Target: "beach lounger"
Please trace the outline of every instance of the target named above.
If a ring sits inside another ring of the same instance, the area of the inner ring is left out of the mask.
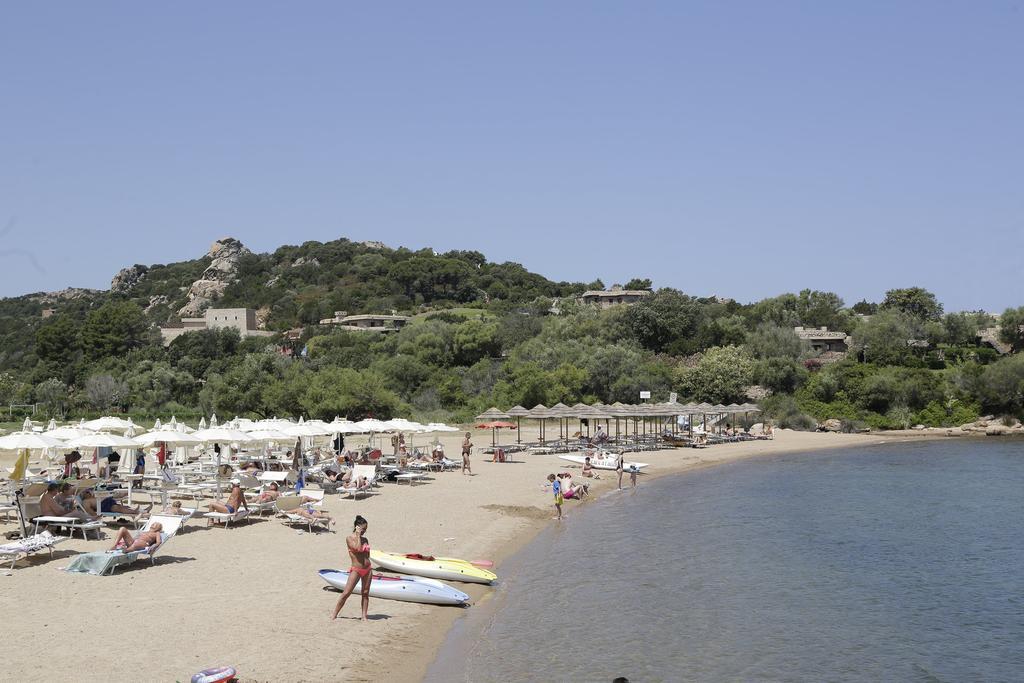
[[[117,567],[128,565],[140,559],[148,558],[154,566],[155,559],[158,553],[164,549],[169,541],[173,538],[184,523],[185,517],[181,516],[161,515],[152,515],[141,531],[147,531],[154,523],[159,522],[163,528],[161,532],[161,542],[155,547],[131,552],[117,551],[86,553],[76,556],[66,570],[75,573],[87,573],[96,575],[113,574]]]
[[[102,527],[101,521],[84,521],[76,517],[52,516],[38,516],[33,519],[35,526],[35,534],[39,534],[39,527],[41,524],[45,525],[56,526],[69,529],[69,535],[73,533],[76,529],[81,531],[83,536],[83,540],[87,540],[86,531],[96,531],[98,539],[99,537],[99,531]]]
[[[294,512],[304,505],[311,505],[308,503],[301,503],[302,498],[301,495],[281,496],[275,503],[278,513],[283,516],[283,522],[287,524],[296,525],[306,525],[311,534],[315,526],[321,526],[326,530],[330,530],[329,521],[325,518],[318,518],[310,519]]]
[[[4,518],[4,521],[10,521],[10,517],[11,513],[16,512],[17,507],[13,505],[0,505],[0,514],[2,514]]]
[[[13,570],[16,562],[23,556],[27,556],[41,550],[48,550],[52,559],[53,546],[68,539],[60,536],[55,536],[47,531],[19,540],[0,545],[0,561],[11,561],[10,569]]]
[[[356,465],[352,468],[351,481],[357,481],[361,478],[365,478],[369,484],[365,487],[361,488],[352,485],[338,489],[341,496],[348,496],[355,500],[358,495],[370,495],[373,493],[372,488],[377,479],[377,469],[376,465]]]
[[[243,507],[233,513],[207,512],[204,515],[209,524],[223,523],[226,530],[229,527],[231,522],[238,522],[248,518],[250,512],[247,508]]]

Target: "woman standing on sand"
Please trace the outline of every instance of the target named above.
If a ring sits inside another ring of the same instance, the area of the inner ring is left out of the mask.
[[[471,434],[467,432],[464,440],[462,444],[462,453],[463,465],[462,472],[464,475],[468,473],[471,474],[470,455],[472,447]]]
[[[346,538],[347,547],[350,555],[351,567],[346,585],[332,613],[332,620],[336,619],[348,598],[352,594],[357,582],[361,581],[361,594],[362,620],[366,621],[368,617],[369,593],[372,576],[372,566],[369,558],[370,546],[364,535],[368,527],[368,523],[362,516],[356,515],[354,522],[353,533]]]
[[[616,465],[616,470],[618,482],[618,489],[622,490],[622,481],[624,466],[624,454],[620,452],[617,456]]]

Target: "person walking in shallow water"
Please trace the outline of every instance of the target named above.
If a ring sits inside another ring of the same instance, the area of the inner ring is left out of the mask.
[[[557,515],[554,519],[561,520],[562,516],[562,505],[564,501],[563,495],[561,487],[561,482],[555,474],[549,474],[547,478],[551,485],[554,496],[554,504],[556,509]]]
[[[345,588],[332,613],[332,620],[336,619],[348,598],[353,592],[357,583],[361,581],[361,596],[362,620],[366,621],[368,617],[369,593],[372,576],[372,565],[369,558],[370,552],[370,545],[364,535],[368,527],[368,523],[361,515],[357,515],[354,522],[353,533],[345,539],[351,562],[348,579]]]

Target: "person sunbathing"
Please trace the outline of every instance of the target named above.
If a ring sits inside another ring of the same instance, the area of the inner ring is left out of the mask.
[[[238,483],[234,483],[226,503],[213,502],[208,505],[209,512],[217,512],[227,514],[235,514],[239,509],[243,508],[248,509],[241,487]]]
[[[161,538],[162,524],[155,521],[147,531],[142,531],[133,538],[127,527],[120,527],[117,534],[114,545],[111,549],[111,551],[121,550],[126,553],[147,549],[151,551],[158,547],[161,542]]]
[[[261,503],[270,502],[277,500],[280,494],[278,485],[276,482],[272,482],[269,486],[267,490],[260,493],[257,502]]]
[[[582,476],[589,478],[599,479],[600,477],[594,472],[590,457],[586,456],[583,467]]]
[[[92,517],[86,512],[74,509],[74,505],[67,507],[61,504],[59,496],[60,488],[56,483],[50,483],[45,494],[40,499],[40,506],[41,516],[54,517],[63,517],[74,518],[83,521],[90,521],[95,515]]]
[[[149,512],[152,508],[152,504],[148,505],[144,510],[142,506],[134,508],[120,504],[114,497],[106,497],[99,502],[99,508],[97,512],[96,497],[92,491],[87,491],[82,494],[82,504],[88,514],[94,517],[98,517],[100,513],[114,513],[121,514],[133,517],[137,517],[144,512]]]
[[[171,502],[171,504],[163,508],[161,514],[176,516],[188,516],[192,513],[188,510],[183,508],[181,500]]]
[[[302,497],[302,505],[288,512],[312,521],[326,519],[331,527],[336,523],[326,512],[315,510],[311,503],[315,500],[308,497]]]

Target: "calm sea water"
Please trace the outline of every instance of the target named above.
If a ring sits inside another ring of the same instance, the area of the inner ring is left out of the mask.
[[[898,445],[776,457],[728,465],[642,484],[635,492],[616,493],[571,516],[499,568],[504,579],[493,605],[477,608],[459,622],[427,676],[427,681],[610,681],[621,674],[631,681],[1024,681],[1024,442],[949,441]]]

